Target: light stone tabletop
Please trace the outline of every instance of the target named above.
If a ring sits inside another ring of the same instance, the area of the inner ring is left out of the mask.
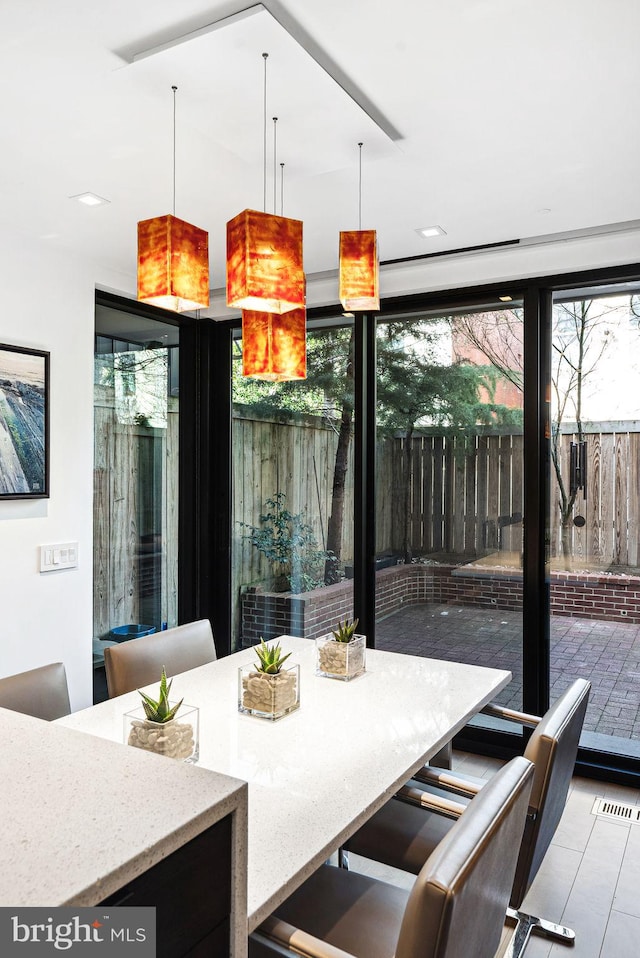
[[[227,815],[232,815],[233,867],[232,914],[246,915],[246,831],[247,783],[98,738],[32,717],[0,708],[0,735],[2,743],[2,781],[0,787],[0,906],[94,906]],[[234,956],[246,956],[246,934],[231,944]]]
[[[511,672],[367,649],[366,673],[347,683],[315,675],[315,642],[285,635],[281,640],[284,650],[293,652],[288,664],[300,664],[301,707],[275,723],[237,712],[237,667],[255,660],[254,649],[248,649],[175,677],[171,697],[200,708],[200,765],[249,782],[248,883],[248,927],[250,932],[411,776],[511,680]],[[58,721],[62,725],[121,741],[123,713],[138,705],[139,697],[135,691]]]

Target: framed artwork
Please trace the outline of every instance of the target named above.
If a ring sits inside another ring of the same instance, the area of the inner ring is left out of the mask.
[[[47,498],[49,493],[49,352],[41,351],[0,343],[0,499]]]

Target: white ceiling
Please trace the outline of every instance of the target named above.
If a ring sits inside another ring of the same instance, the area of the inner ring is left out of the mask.
[[[305,269],[312,274],[337,267],[338,230],[358,228],[358,140],[364,141],[362,228],[376,228],[383,260],[640,219],[637,166],[640,155],[640,56],[640,2],[627,0],[265,0],[265,4],[289,32],[264,10],[138,60],[133,56],[247,7],[251,3],[191,0],[0,0],[1,132],[0,223],[52,245],[77,251],[127,275],[135,274],[137,220],[172,212],[172,83],[177,86],[176,215],[209,231],[213,288],[224,286],[225,222],[245,207],[263,208],[263,52],[268,52],[268,211],[273,207],[272,115],[278,116],[276,212],[280,212],[279,163],[284,162],[284,214],[304,220]],[[111,201],[106,207],[86,208],[68,197],[90,190]],[[375,117],[369,117],[292,37],[291,32]],[[437,223],[447,235],[426,241],[415,230]]]

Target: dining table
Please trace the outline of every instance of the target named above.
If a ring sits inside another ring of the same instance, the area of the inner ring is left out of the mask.
[[[348,682],[317,675],[315,641],[293,636],[280,636],[281,649],[292,654],[285,667],[297,663],[300,668],[300,708],[274,722],[238,711],[238,669],[256,659],[255,648],[249,647],[174,677],[170,697],[200,709],[199,766],[248,782],[247,932],[251,932],[345,841],[512,679],[509,671],[367,648],[365,672]],[[140,704],[140,695],[134,691],[60,719],[59,723],[92,735],[123,742],[123,715]],[[157,682],[144,689],[151,693],[157,690]],[[157,761],[174,761],[159,755]]]

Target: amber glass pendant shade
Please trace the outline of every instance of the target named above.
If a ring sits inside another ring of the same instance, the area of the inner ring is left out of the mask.
[[[260,311],[244,310],[242,316],[242,338],[243,376],[275,382],[306,379],[306,308],[287,311],[283,314],[268,313]]]
[[[305,279],[303,269],[302,238],[302,221],[252,210],[245,210],[227,223],[227,305],[245,310],[255,310],[280,314],[305,306]]]
[[[339,298],[346,311],[378,310],[380,306],[379,291],[379,270],[376,230],[340,231],[339,272]]]
[[[172,215],[166,215],[138,222],[138,300],[178,312],[209,307],[209,274],[208,233]]]

